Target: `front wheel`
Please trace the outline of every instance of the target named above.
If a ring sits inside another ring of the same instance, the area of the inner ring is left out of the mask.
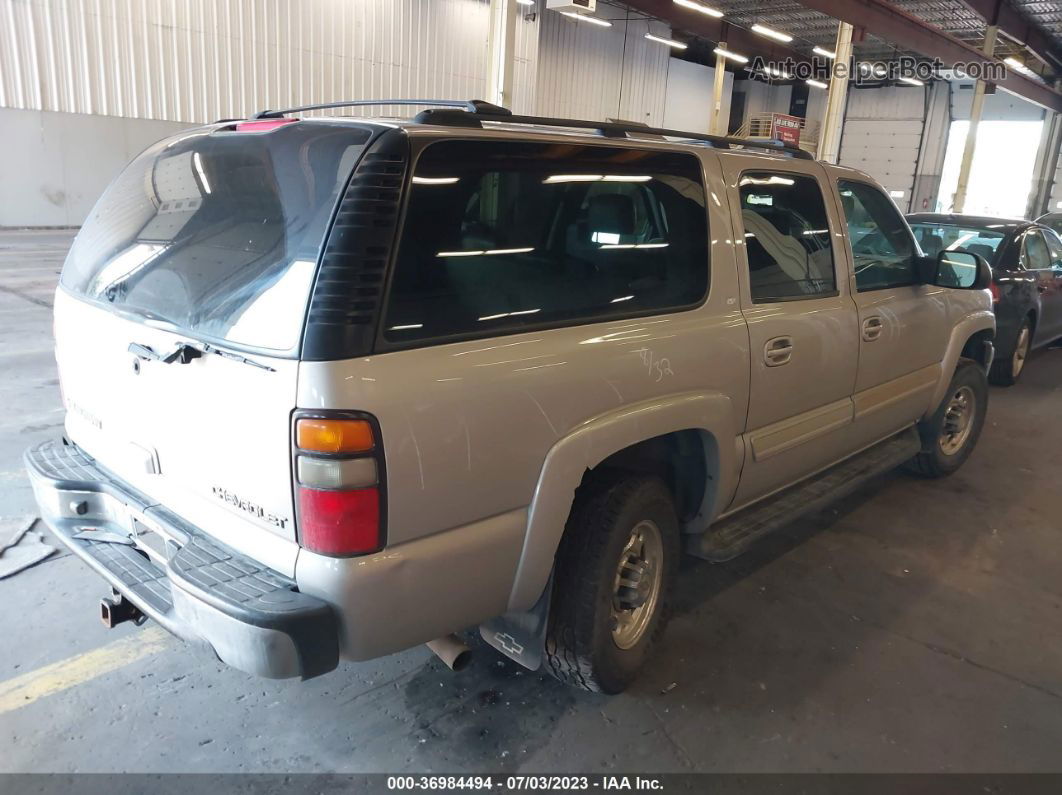
[[[959,363],[942,403],[932,417],[919,424],[918,430],[922,441],[922,450],[909,464],[909,470],[923,477],[942,477],[952,474],[965,462],[976,444],[984,424],[988,401],[988,387],[983,369],[974,361],[963,359]]]
[[[552,675],[568,684],[594,692],[617,693],[625,689],[640,671],[667,622],[670,596],[680,554],[678,521],[670,492],[658,478],[618,475],[592,477],[579,488],[557,555],[552,601],[546,640],[546,664]]]

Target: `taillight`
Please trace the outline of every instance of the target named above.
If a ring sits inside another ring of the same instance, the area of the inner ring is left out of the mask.
[[[995,281],[991,281],[989,287],[994,305],[1001,300],[1001,292],[998,286]]]
[[[361,555],[377,551],[384,546],[384,525],[383,456],[378,423],[371,416],[347,412],[299,412],[294,419],[293,436],[294,455],[293,468],[296,484],[296,502],[299,543],[306,549],[320,554],[339,557]]]

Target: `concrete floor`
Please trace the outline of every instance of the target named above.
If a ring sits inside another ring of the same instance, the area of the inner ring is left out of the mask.
[[[966,772],[1062,771],[1062,516],[1059,481],[1062,470],[1062,350],[1035,355],[1019,388],[992,391],[992,406],[981,444],[963,471],[945,482],[921,482],[898,474],[881,479],[831,511],[797,525],[730,565],[689,564],[681,578],[678,611],[653,666],[628,695],[611,698],[582,694],[509,663],[483,647],[468,671],[451,675],[422,648],[367,664],[349,664],[311,683],[260,681],[199,656],[172,638],[159,640],[128,626],[107,632],[95,617],[103,584],[70,554],[59,555],[0,584],[0,683],[67,659],[66,676],[45,677],[32,704],[0,706],[0,771],[562,771],[607,772],[725,771]],[[69,234],[2,233],[0,248],[0,518],[13,519],[34,510],[19,458],[24,447],[58,433],[62,416],[51,348],[49,304]]]

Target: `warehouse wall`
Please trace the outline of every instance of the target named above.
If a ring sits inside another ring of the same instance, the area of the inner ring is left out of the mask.
[[[541,13],[535,109],[539,115],[597,120],[617,118],[659,126],[663,123],[670,49],[643,39],[649,25],[644,19],[624,20],[625,11],[599,2],[596,15],[614,21],[610,29],[573,20],[552,12]],[[655,23],[652,32],[662,36],[670,36],[670,29]]]
[[[676,130],[709,133],[713,117],[714,68],[671,57],[668,67],[663,127]],[[727,72],[724,78],[724,98],[721,107],[721,117],[729,120],[733,74]]]
[[[489,0],[73,0],[0,0],[0,109],[4,146],[0,147],[0,226],[78,224],[118,167],[145,144],[184,126],[244,115],[266,107],[287,107],[346,98],[423,97],[473,98],[486,96]],[[668,98],[679,116],[696,108],[702,99],[682,97],[679,84],[694,92],[696,80],[676,79],[668,93],[670,49],[644,40],[650,24],[644,19],[625,21],[626,11],[599,1],[597,15],[614,20],[613,28],[603,28],[569,20],[544,8],[545,0],[536,7],[522,7],[517,22],[513,108],[518,112],[600,119],[616,117],[662,125]],[[386,107],[368,113],[401,114],[405,109]],[[666,27],[653,22],[653,33],[670,35]]]
[[[140,148],[177,128],[250,113],[266,107],[287,107],[346,98],[423,97],[477,98],[486,95],[488,0],[231,0],[0,0],[0,103],[4,146],[0,147],[0,226],[78,224],[110,178]],[[528,112],[534,109],[539,15],[517,19],[513,109]],[[403,109],[387,106],[368,113],[398,113]]]
[[[0,108],[0,128],[2,135],[0,160],[0,226],[79,226],[103,189],[125,164],[149,145],[191,125],[179,122]]]
[[[181,0],[0,0],[0,106],[198,123],[246,114],[265,107],[288,107],[343,98],[420,97],[480,98],[486,89],[488,0]],[[524,111],[532,109],[539,22],[521,16],[517,25],[514,107]]]

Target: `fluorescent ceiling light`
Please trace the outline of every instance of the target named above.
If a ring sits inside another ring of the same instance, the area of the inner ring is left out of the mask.
[[[200,179],[202,187],[206,194],[211,194],[211,187],[208,181],[203,168],[200,154],[197,150],[193,155],[193,162]]]
[[[612,23],[608,21],[591,16],[565,11],[561,11],[560,13],[565,16],[576,20],[586,22],[600,26],[607,27],[611,27]]]
[[[905,197],[905,191],[901,190],[889,190],[889,196],[895,199],[900,199]]]
[[[1008,57],[1004,59],[1004,64],[1025,75],[1035,75],[1036,73],[1025,64],[1013,57]]]
[[[533,309],[500,313],[477,318],[480,322],[485,321],[495,320],[507,317],[534,314],[540,312],[542,308],[537,308]]]
[[[739,63],[747,63],[749,59],[742,55],[724,49],[720,47],[716,47],[713,52],[718,56],[732,60]]]
[[[792,36],[772,29],[764,26],[757,23],[752,25],[751,30],[758,34],[787,44],[793,40]]]
[[[530,6],[535,5],[535,0],[515,0],[519,5]]]
[[[794,180],[789,178],[773,175],[767,178],[745,177],[740,180],[739,186],[752,185],[782,185],[791,186],[795,184]]]
[[[830,59],[836,59],[836,53],[819,46],[813,47],[813,52],[820,55]]]
[[[822,89],[828,89],[828,85],[824,82],[812,79],[809,79],[805,81],[810,86]]]
[[[925,83],[921,81],[914,78],[906,77],[900,77],[898,81],[912,85],[919,86],[924,86]]]
[[[791,75],[781,70],[768,66],[762,71],[767,75],[771,77],[785,79],[791,79]]]
[[[454,184],[458,182],[460,178],[458,177],[429,177],[415,176],[411,179],[414,184],[433,185],[443,185]]]
[[[533,251],[535,247],[526,247],[522,248],[477,250],[447,251],[441,251],[436,254],[436,258],[469,257],[474,256],[516,254],[528,253]]]
[[[665,45],[676,49],[683,50],[687,49],[687,44],[673,40],[656,36],[647,32],[644,36],[645,39]]]
[[[617,175],[583,174],[560,174],[548,176],[543,182],[545,184],[553,184],[577,182],[622,182],[626,183],[631,182],[638,183],[652,181],[652,175]]]
[[[691,0],[673,0],[674,3],[685,8],[696,11],[709,16],[717,18],[723,18],[724,12]]]

